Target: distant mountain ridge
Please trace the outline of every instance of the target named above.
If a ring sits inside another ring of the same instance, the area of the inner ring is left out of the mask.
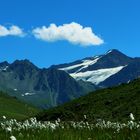
[[[78,81],[78,82],[70,76],[65,72],[54,68],[50,68],[46,69],[46,68],[41,69],[36,66],[29,61],[30,60],[24,59],[26,60],[17,60],[10,64],[8,62],[4,62],[0,63],[0,90],[7,92],[9,95],[14,96],[20,99],[33,104],[41,108],[46,108],[53,107],[71,100],[81,96],[91,91],[97,89],[95,88],[97,87],[90,83],[86,83],[82,81]]]
[[[98,86],[107,87],[116,85],[130,81],[139,77],[140,75],[140,69],[139,64],[140,58],[132,58],[115,49],[111,49],[113,50],[110,50],[106,53],[102,55],[92,57],[88,57],[81,60],[76,61],[71,63],[56,65],[54,65],[51,67],[66,71],[68,73],[74,78],[77,80],[81,80],[90,82]]]

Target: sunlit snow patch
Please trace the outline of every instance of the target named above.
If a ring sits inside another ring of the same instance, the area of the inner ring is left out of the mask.
[[[8,66],[5,67],[0,69],[0,71],[6,71],[8,67]]]
[[[15,91],[17,91],[16,87],[14,90]]]
[[[82,60],[82,63],[71,66],[63,68],[58,69],[61,70],[67,71],[70,70],[80,67],[81,67],[77,72],[83,69],[89,67],[87,66],[92,65],[96,63],[100,58],[100,57],[95,56],[97,57],[93,60]]]
[[[37,94],[35,93],[27,93],[29,92],[22,94],[22,96],[29,96]]]
[[[97,85],[101,82],[105,80],[111,76],[117,73],[125,67],[126,66],[122,66],[118,67],[105,69],[101,69],[92,71],[88,71],[84,72],[74,73],[70,74],[71,76],[77,80],[82,80],[91,82]]]
[[[106,54],[106,55],[112,52],[114,50],[109,50]]]

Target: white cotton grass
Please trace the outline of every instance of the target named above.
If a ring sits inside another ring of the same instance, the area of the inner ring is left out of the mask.
[[[6,132],[11,132],[12,130],[13,129],[9,126],[10,127],[5,128]]]
[[[10,139],[11,140],[16,140],[16,137],[15,136],[11,136]]]
[[[6,119],[6,116],[2,116],[3,119]]]
[[[27,131],[33,130],[31,131],[36,131],[36,129],[39,133],[42,130],[49,130],[53,131],[59,129],[64,129],[71,128],[81,130],[87,129],[89,130],[93,130],[97,128],[100,129],[113,129],[114,131],[114,133],[119,133],[121,130],[126,129],[126,128],[131,130],[136,129],[140,129],[140,122],[136,122],[134,121],[135,119],[133,114],[131,112],[130,115],[130,121],[126,122],[128,123],[124,123],[116,122],[106,121],[99,119],[98,120],[96,123],[90,123],[86,121],[87,115],[85,115],[83,116],[85,120],[83,121],[78,122],[72,121],[65,123],[58,118],[57,120],[53,122],[47,121],[42,122],[37,120],[36,118],[31,118],[28,120],[23,121],[25,122],[18,122],[18,121],[14,119],[8,120],[4,119],[1,123],[0,121],[0,128],[4,130],[7,134],[11,135],[14,134],[15,131],[19,133],[18,137],[23,137],[25,136],[21,133],[24,131],[29,132]],[[10,139],[12,140],[16,140],[16,138],[15,136],[11,136]]]
[[[130,118],[132,121],[135,120],[134,116],[131,112],[130,114]]]
[[[87,117],[88,116],[84,115],[84,119],[87,119]]]

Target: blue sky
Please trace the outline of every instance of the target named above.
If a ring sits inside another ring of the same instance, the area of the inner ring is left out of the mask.
[[[62,63],[69,62],[86,57],[104,53],[105,52],[110,49],[118,49],[123,52],[132,57],[136,56],[140,56],[140,15],[139,17],[140,9],[140,0],[19,0],[1,0],[0,9],[1,16],[0,17],[0,25],[1,25],[7,28],[13,25],[20,27],[26,34],[24,37],[20,37],[12,35],[0,36],[0,61],[6,60],[12,62],[17,59],[28,59],[38,66],[41,67],[47,67],[53,64],[57,64]],[[65,24],[69,24],[73,22],[76,23],[84,27],[90,27],[95,34],[105,42],[100,45],[91,45],[85,46],[77,44],[79,43],[74,44],[65,40],[61,41],[55,40],[54,42],[44,41],[33,36],[32,31],[37,28],[41,28],[43,26],[49,27],[51,23],[52,23],[58,26]]]

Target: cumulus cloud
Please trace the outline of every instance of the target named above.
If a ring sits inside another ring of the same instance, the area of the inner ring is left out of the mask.
[[[13,25],[9,27],[7,27],[0,25],[0,37],[9,36],[20,36],[21,37],[25,35],[25,34],[21,28],[17,26]]]
[[[84,27],[77,23],[73,22],[69,24],[64,24],[60,26],[58,26],[54,24],[50,24],[50,26],[48,27],[45,26],[36,28],[32,30],[33,35],[38,39],[39,39],[50,42],[62,40],[66,40],[70,42],[71,43],[75,44],[79,44],[83,46],[101,45],[102,44],[105,42],[98,36],[93,32],[91,27]]]

